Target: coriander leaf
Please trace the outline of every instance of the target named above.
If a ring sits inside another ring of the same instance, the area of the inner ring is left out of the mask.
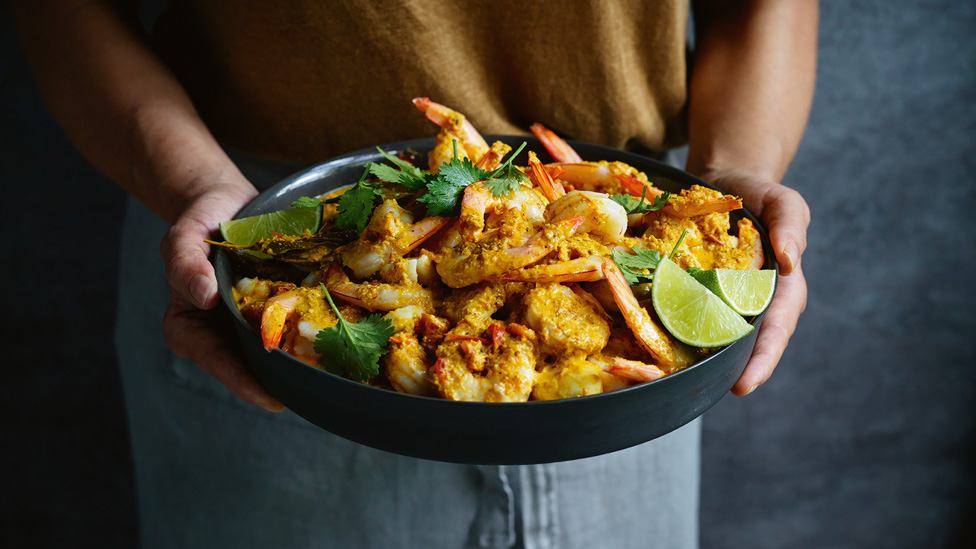
[[[458,158],[457,153],[457,143],[455,139],[454,144],[454,157],[449,161],[439,166],[437,175],[428,175],[426,184],[427,190],[418,200],[426,205],[428,213],[435,216],[448,216],[456,214],[465,188],[470,184],[487,179],[488,173],[476,165],[468,158]]]
[[[401,175],[401,171],[395,167],[384,164],[380,164],[372,162],[365,164],[370,173],[382,181],[397,182]]]
[[[660,255],[658,251],[637,246],[632,249],[633,254],[621,252],[616,249],[612,250],[612,256],[614,261],[620,268],[627,282],[632,286],[639,283],[652,282],[652,275],[644,272],[644,270],[655,270],[660,260]]]
[[[290,203],[290,206],[294,208],[306,207],[307,208],[313,208],[318,207],[322,205],[322,201],[320,199],[303,196]]]
[[[468,158],[459,158],[456,156],[449,161],[439,166],[437,176],[452,185],[456,186],[465,187],[475,182],[484,180],[488,177],[488,173],[483,169],[477,166]]]
[[[339,196],[337,211],[336,222],[339,227],[345,229],[354,229],[361,233],[367,224],[375,206],[376,198],[382,198],[382,189],[377,185],[362,182],[367,174],[368,169],[357,184]]]
[[[456,214],[463,193],[467,185],[457,185],[444,179],[437,177],[432,177],[427,185],[427,190],[418,200],[426,205],[428,214],[435,216],[450,216]]]
[[[509,164],[500,168],[504,170],[493,179],[487,180],[485,184],[492,192],[493,196],[498,197],[510,195],[514,192],[520,191],[522,182],[529,182],[529,178],[519,169]]]
[[[386,158],[396,166],[396,168],[386,165],[371,162],[367,164],[367,170],[381,180],[400,184],[412,190],[420,190],[424,188],[426,183],[424,172],[412,164],[393,155],[377,147],[377,150]]]
[[[665,206],[670,198],[671,194],[666,191],[659,195],[650,203],[645,200],[646,187],[643,194],[639,199],[627,194],[610,195],[610,199],[624,207],[627,214],[641,214],[659,210]]]
[[[387,351],[389,339],[395,332],[392,322],[376,313],[356,323],[346,321],[340,314],[327,289],[322,285],[323,292],[338,320],[336,325],[319,331],[314,344],[315,351],[320,354],[319,364],[329,372],[347,377],[356,381],[366,381],[379,374],[379,360]]]

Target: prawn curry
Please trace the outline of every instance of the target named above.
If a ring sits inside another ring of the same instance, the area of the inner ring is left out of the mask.
[[[763,252],[757,229],[745,218],[731,235],[729,212],[742,207],[738,199],[698,185],[674,195],[655,188],[645,174],[621,162],[585,161],[564,141],[538,123],[531,128],[556,162],[544,165],[531,150],[524,168],[503,161],[512,148],[500,142],[489,145],[462,114],[422,97],[413,101],[440,130],[425,171],[413,166],[412,158],[386,155],[392,165],[368,165],[364,178],[348,189],[320,197],[312,205],[324,209],[320,231],[296,237],[274,236],[253,246],[262,253],[242,253],[234,295],[241,313],[261,336],[266,350],[280,349],[305,363],[380,387],[411,394],[465,401],[513,402],[567,398],[605,392],[656,379],[691,365],[709,352],[679,343],[656,321],[646,284],[652,266],[641,259],[669,255],[681,267],[753,269],[763,266]]]

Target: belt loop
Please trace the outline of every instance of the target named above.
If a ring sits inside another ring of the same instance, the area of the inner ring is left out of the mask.
[[[526,549],[552,549],[557,547],[559,526],[558,516],[557,490],[558,486],[555,464],[526,465],[521,468],[522,495],[524,496],[521,502],[523,522],[524,545]]]
[[[514,494],[508,479],[506,467],[478,465],[477,469],[482,475],[482,484],[478,498],[478,509],[470,530],[468,546],[480,549],[509,549],[515,544],[515,509]]]

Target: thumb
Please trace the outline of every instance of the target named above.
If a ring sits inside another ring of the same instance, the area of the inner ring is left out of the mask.
[[[811,216],[809,207],[797,191],[782,185],[776,185],[765,194],[762,209],[762,217],[769,231],[770,239],[779,267],[780,274],[788,275],[798,268],[801,256],[805,250],[807,244],[806,235]]]
[[[170,228],[161,243],[160,252],[166,267],[167,280],[172,290],[188,302],[201,309],[212,309],[217,304],[217,285],[214,268],[209,260],[210,246],[203,240],[212,236],[214,229],[192,218],[183,217]]]
[[[187,302],[201,309],[212,309],[218,302],[217,282],[214,269],[208,258],[212,247],[204,241],[214,237],[218,232],[220,222],[231,218],[257,193],[245,180],[244,184],[219,185],[190,202],[161,241],[160,252],[166,267],[166,276],[171,289]]]

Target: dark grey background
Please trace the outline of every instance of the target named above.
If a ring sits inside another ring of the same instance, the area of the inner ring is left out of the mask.
[[[810,287],[809,306],[774,378],[748,398],[727,397],[705,415],[701,526],[703,547],[853,547],[922,548],[966,546],[974,541],[976,457],[976,359],[973,270],[976,265],[976,146],[976,3],[962,0],[879,0],[848,2],[825,0],[822,5],[817,93],[807,134],[785,182],[803,192],[814,214],[803,264]],[[8,1],[0,18],[0,176],[3,182],[3,379],[0,391],[0,541],[29,540],[29,546],[131,547],[136,539],[131,463],[111,337],[116,289],[116,256],[124,195],[87,165],[60,133],[39,98],[12,33]]]

